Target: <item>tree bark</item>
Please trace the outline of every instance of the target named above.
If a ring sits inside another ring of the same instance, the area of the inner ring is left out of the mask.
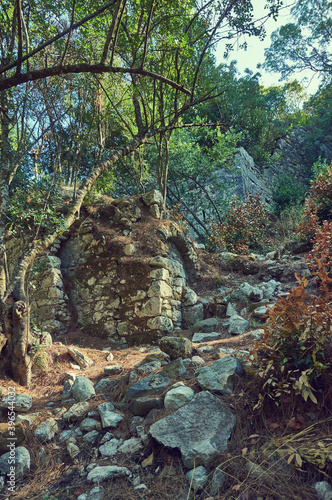
[[[12,375],[14,380],[21,385],[25,386],[29,386],[31,382],[32,357],[30,351],[32,344],[32,335],[30,330],[29,313],[29,307],[26,301],[17,301],[7,312],[5,321],[8,346],[8,352],[11,362]]]

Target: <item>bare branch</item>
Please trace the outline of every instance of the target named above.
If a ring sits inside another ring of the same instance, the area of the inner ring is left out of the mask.
[[[141,64],[141,68],[145,67],[144,66],[147,51],[148,39],[149,33],[149,29],[151,21],[153,11],[155,0],[152,0],[148,18],[146,30],[146,34],[145,36],[143,54]]]
[[[113,44],[111,57],[110,61],[110,65],[113,65],[113,63],[117,41],[121,24],[122,19],[125,9],[126,4],[126,0],[125,0],[120,16],[119,21],[117,26]]]
[[[243,0],[232,0],[227,8],[224,10],[219,19],[212,30],[210,35],[206,43],[204,48],[201,53],[200,58],[196,67],[195,75],[193,80],[192,89],[192,100],[193,98],[194,92],[199,72],[203,61],[207,51],[209,49],[211,42],[213,39],[220,26],[223,21],[232,10],[236,4],[242,1]]]
[[[73,5],[71,19],[70,25],[70,29],[67,40],[65,48],[60,62],[60,65],[62,65],[66,55],[66,53],[68,49],[69,44],[73,29],[74,19],[76,3],[76,0],[73,0]]]
[[[115,9],[115,12],[113,16],[110,28],[108,32],[107,37],[105,42],[102,57],[100,63],[104,65],[109,54],[111,44],[113,36],[118,19],[118,18],[122,3],[122,0],[120,0],[117,5]]]
[[[16,74],[19,74],[21,70],[22,58],[23,45],[22,38],[22,17],[23,17],[22,13],[21,4],[21,0],[16,0],[17,18],[18,30],[17,28],[18,36],[18,44],[17,55],[18,53],[17,60],[17,65]]]

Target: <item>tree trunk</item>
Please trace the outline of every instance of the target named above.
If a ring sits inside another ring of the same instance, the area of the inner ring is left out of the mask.
[[[11,368],[14,381],[24,386],[29,386],[31,381],[32,355],[31,357],[30,349],[32,345],[32,335],[30,330],[29,309],[27,302],[23,301],[16,301],[13,306],[8,309],[5,320],[8,349],[8,354],[11,361]]]

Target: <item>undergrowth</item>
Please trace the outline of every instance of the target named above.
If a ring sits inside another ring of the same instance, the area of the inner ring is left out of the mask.
[[[267,230],[269,226],[269,215],[263,202],[259,194],[249,194],[246,198],[241,201],[240,197],[233,198],[226,212],[222,214],[222,222],[212,221],[209,225],[209,230],[208,247],[221,251],[225,250],[241,254],[246,254],[252,249],[260,250],[269,246],[270,242]]]

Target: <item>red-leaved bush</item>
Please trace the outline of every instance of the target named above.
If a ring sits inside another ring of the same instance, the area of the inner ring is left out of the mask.
[[[303,240],[310,241],[315,235],[319,229],[320,221],[328,216],[331,217],[332,211],[332,165],[325,168],[311,183],[310,195],[306,198],[300,223],[297,225],[296,230],[297,235]]]
[[[251,351],[254,367],[264,381],[264,394],[260,394],[260,399],[256,406],[260,408],[266,394],[276,402],[283,396],[293,393],[302,395],[306,402],[309,397],[313,402],[317,403],[315,391],[319,386],[318,381],[326,373],[332,374],[332,222],[325,222],[315,235],[313,250],[305,256],[308,266],[315,276],[316,293],[307,293],[308,279],[296,276],[299,283],[285,298],[281,298],[269,311],[269,316],[264,330],[264,334]]]
[[[209,224],[209,247],[219,250],[225,250],[241,254],[248,254],[249,248],[254,249],[261,249],[269,245],[269,239],[266,232],[269,225],[268,213],[265,205],[261,200],[259,194],[254,195],[249,194],[242,202],[239,197],[233,199],[227,211],[222,214],[222,223],[214,221]]]

